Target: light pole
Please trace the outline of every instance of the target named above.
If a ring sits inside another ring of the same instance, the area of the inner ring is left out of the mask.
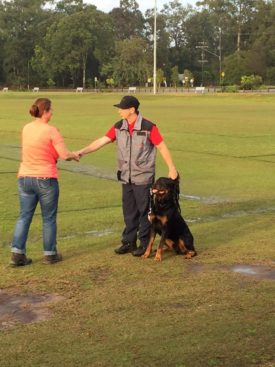
[[[204,63],[208,62],[209,61],[205,59],[205,50],[206,52],[208,47],[206,43],[206,42],[202,41],[204,42],[200,42],[198,46],[196,46],[196,48],[201,49],[201,60],[198,61],[201,63],[201,86],[203,86],[204,82]]]
[[[200,42],[200,45],[195,47],[201,49],[201,60],[198,61],[201,62],[202,66],[202,84],[200,85],[203,85],[203,64],[208,61],[206,60],[205,59],[205,52],[217,57],[219,60],[219,77],[220,85],[221,87],[222,79],[222,49],[221,42],[222,30],[220,26],[219,29],[219,54],[216,53],[208,50],[208,46],[207,46],[206,42]]]
[[[222,30],[220,26],[219,29],[219,65],[220,81],[220,87],[222,83],[222,71],[221,60],[222,56],[221,51],[222,53],[221,46],[221,40]]]
[[[221,46],[218,47],[220,47],[219,54],[219,55],[206,49],[205,51],[214,56],[218,57],[219,61],[219,76],[220,84],[221,86],[222,74],[221,59]]]
[[[157,91],[156,82],[156,78],[157,74],[156,70],[157,52],[156,54],[157,44],[157,39],[156,41],[157,32],[156,27],[157,29],[157,21],[156,23],[157,17],[157,0],[155,0],[154,13],[154,62],[153,79],[153,92],[155,95]]]

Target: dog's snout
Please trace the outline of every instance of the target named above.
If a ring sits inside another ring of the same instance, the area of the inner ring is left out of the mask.
[[[156,195],[160,195],[161,196],[166,194],[167,192],[167,190],[154,188],[153,190],[152,188],[152,193]]]

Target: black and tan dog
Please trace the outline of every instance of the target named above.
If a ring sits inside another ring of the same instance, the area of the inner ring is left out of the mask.
[[[185,255],[185,258],[191,258],[196,255],[193,237],[188,227],[181,214],[179,203],[179,177],[174,180],[164,177],[160,177],[154,184],[151,191],[151,206],[148,218],[151,223],[151,232],[149,242],[146,251],[143,256],[143,258],[148,258],[151,254],[154,241],[157,234],[161,236],[160,242],[158,246],[155,258],[156,261],[161,261],[162,252],[167,248],[175,251],[176,253]]]

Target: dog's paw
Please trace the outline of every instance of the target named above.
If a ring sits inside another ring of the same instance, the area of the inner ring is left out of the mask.
[[[185,259],[190,259],[198,254],[194,251],[188,251],[186,255],[185,254]]]
[[[156,255],[154,259],[155,261],[160,262],[161,262],[162,258],[161,260],[161,256]]]

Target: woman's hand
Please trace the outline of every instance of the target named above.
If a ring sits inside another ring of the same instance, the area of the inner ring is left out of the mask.
[[[81,155],[77,152],[71,152],[69,157],[65,160],[69,161],[73,161],[72,160],[79,162]]]

